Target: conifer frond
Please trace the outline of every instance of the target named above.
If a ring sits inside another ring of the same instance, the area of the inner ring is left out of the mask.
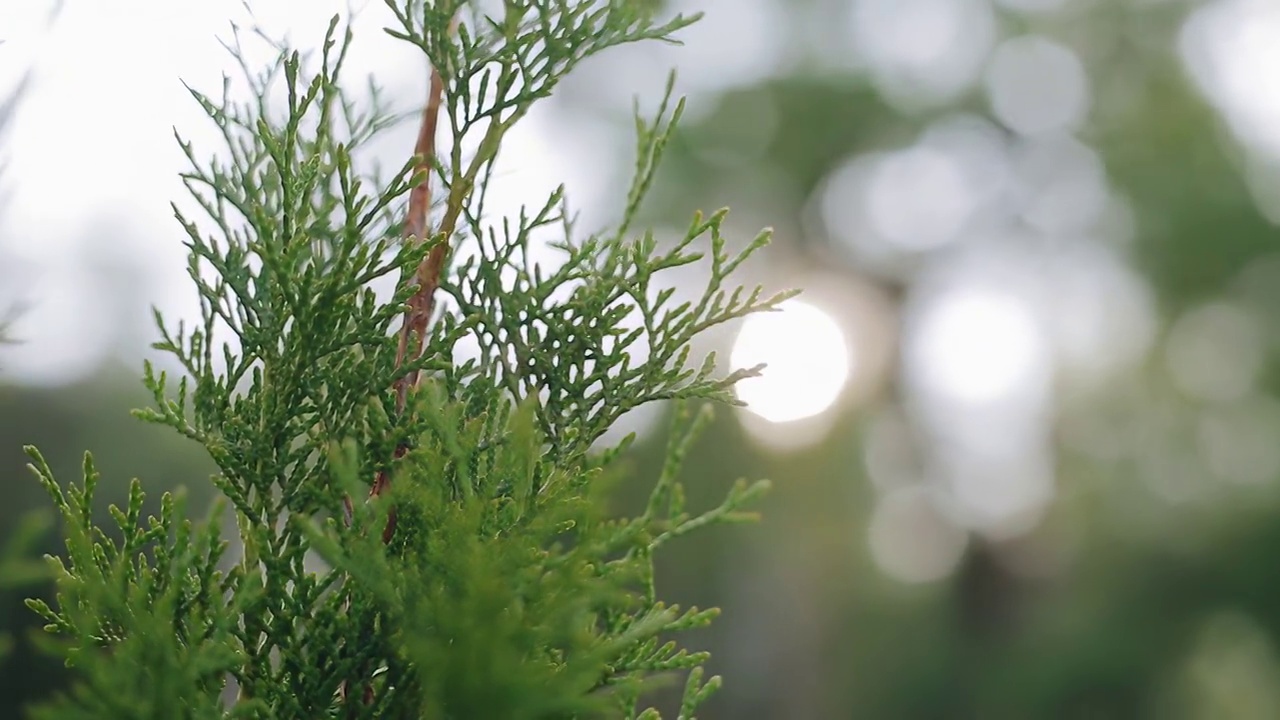
[[[147,364],[144,379],[155,405],[135,414],[199,442],[219,467],[214,480],[237,524],[236,552],[219,536],[218,511],[201,523],[188,520],[180,497],[165,496],[159,517],[142,519],[142,483],[133,482],[126,507],[110,509],[111,532],[94,525],[92,506],[98,475],[87,455],[82,484],[61,485],[34,449],[31,466],[63,517],[67,556],[50,562],[58,580],[57,603],[31,602],[81,677],[73,693],[38,710],[42,718],[658,718],[645,693],[672,673],[687,672],[679,717],[688,719],[721,683],[702,674],[707,654],[682,648],[671,635],[710,623],[718,611],[666,605],[654,585],[653,557],[668,540],[712,524],[751,519],[745,509],[768,485],[741,483],[719,506],[697,513],[686,509],[679,466],[710,417],[709,401],[732,403],[731,385],[760,368],[720,374],[713,357],[693,362],[691,343],[709,328],[775,307],[789,295],[729,287],[733,271],[769,240],[765,231],[734,253],[725,235],[725,210],[693,218],[683,236],[669,245],[632,226],[684,103],[673,99],[674,76],[653,119],[638,118],[636,173],[616,228],[586,237],[576,235],[562,190],[515,218],[491,219],[484,210],[485,191],[505,135],[581,61],[610,47],[642,40],[667,40],[697,18],[655,19],[651,3],[629,0],[507,0],[491,15],[470,2],[386,0],[397,22],[388,35],[419,48],[435,74],[418,146],[389,178],[359,170],[365,145],[398,120],[377,95],[355,100],[339,81],[353,36],[335,17],[314,59],[279,43],[277,59],[264,70],[248,67],[238,31],[226,45],[253,93],[248,103],[191,89],[225,143],[213,158],[178,138],[192,168],[183,175],[198,214],[173,206],[189,252],[188,275],[202,307],[196,326],[169,325],[157,313],[158,350],[172,356],[184,371],[176,383]],[[599,451],[601,435],[629,409],[668,400],[676,409],[668,457],[642,515],[615,519],[604,512],[623,446]],[[710,267],[703,288],[677,303],[667,275],[697,262]],[[559,227],[563,263],[548,271],[530,262],[535,236]],[[454,346],[466,338],[480,348],[477,358],[455,362]],[[478,250],[450,268],[449,255],[464,244]],[[397,283],[389,300],[374,291],[383,279]]]

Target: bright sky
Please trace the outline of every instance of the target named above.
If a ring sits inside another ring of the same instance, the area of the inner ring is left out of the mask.
[[[20,300],[29,307],[13,330],[23,344],[6,349],[4,372],[21,382],[60,383],[93,371],[109,348],[111,314],[103,300],[120,292],[103,284],[103,265],[127,266],[143,288],[133,288],[146,303],[155,302],[169,315],[192,317],[194,310],[185,277],[184,250],[168,203],[186,195],[176,175],[187,168],[173,135],[175,127],[203,153],[219,152],[220,142],[183,83],[217,96],[223,72],[232,67],[219,39],[231,40],[231,22],[247,26],[254,20],[275,36],[287,34],[302,49],[318,45],[330,17],[347,3],[325,0],[301,5],[283,0],[256,0],[252,19],[238,0],[177,4],[160,0],[126,0],[115,3],[70,3],[51,25],[47,18],[52,2],[10,3],[0,13],[0,26],[7,42],[0,46],[0,89],[13,87],[25,69],[33,69],[34,81],[7,135],[9,204],[0,213],[0,247],[13,264],[1,272],[0,303]],[[592,170],[608,169],[607,163],[579,163],[580,153],[605,154],[617,141],[612,132],[587,120],[557,118],[553,125],[544,113],[535,112],[511,137],[501,159],[489,206],[495,213],[514,213],[522,202],[537,203],[562,181],[569,185],[575,207],[599,208],[601,186]],[[427,72],[418,51],[387,38],[378,30],[389,22],[382,2],[367,2],[355,21],[356,38],[346,67],[346,79],[358,83],[372,73],[399,108],[412,107],[421,95]],[[267,52],[248,42],[250,65],[268,60]],[[396,139],[408,153],[415,128],[406,125]],[[387,166],[401,163],[398,156],[385,158]],[[393,151],[397,141],[380,145]],[[145,314],[145,303],[131,311]]]
[[[0,211],[0,247],[8,267],[0,267],[0,304],[19,300],[30,306],[13,330],[24,344],[7,349],[1,373],[23,383],[63,383],[92,372],[120,330],[109,327],[113,315],[104,299],[119,301],[121,288],[104,286],[104,266],[124,267],[133,277],[127,288],[139,303],[123,314],[146,315],[146,303],[156,302],[167,315],[191,317],[195,312],[184,276],[184,254],[168,202],[186,195],[176,176],[187,167],[172,134],[176,127],[201,153],[221,149],[210,125],[182,83],[216,95],[230,58],[218,41],[231,39],[231,25],[258,25],[275,37],[287,35],[300,49],[317,47],[331,16],[346,11],[348,0],[254,0],[252,17],[241,0],[204,0],[194,4],[161,0],[122,0],[110,3],[69,2],[50,24],[55,0],[25,0],[0,6],[0,91],[13,87],[23,72],[32,68],[35,80],[3,142],[11,202]],[[516,128],[504,150],[488,206],[496,214],[514,213],[522,203],[536,204],[563,181],[586,226],[612,221],[609,181],[630,142],[628,130],[591,118],[548,113],[544,106]],[[707,100],[726,86],[754,82],[781,62],[772,0],[752,0],[749,13],[738,4],[709,7],[705,21],[683,33],[688,46],[636,45],[614,52],[639,53],[627,62],[582,67],[585,78],[611,67],[627,71],[626,81],[595,82],[624,115],[637,94],[648,100],[674,66],[682,69],[681,90]],[[379,31],[391,22],[389,10],[379,0],[350,0],[358,12],[345,77],[358,83],[371,73],[400,108],[412,108],[424,91],[426,70],[419,52]],[[399,145],[411,148],[414,128],[404,127]],[[269,57],[250,44],[250,65]],[[703,2],[681,2],[674,10],[702,9]],[[150,329],[137,328],[138,342],[152,338]],[[398,166],[400,154],[384,161]]]

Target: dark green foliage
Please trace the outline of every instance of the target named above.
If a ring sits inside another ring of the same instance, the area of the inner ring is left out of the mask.
[[[33,548],[41,538],[46,536],[50,528],[50,519],[47,513],[33,512],[25,515],[14,530],[0,543],[0,590],[4,590],[26,586],[40,580],[48,580],[47,567],[31,558]],[[0,658],[11,650],[12,638],[0,633]]]
[[[763,233],[738,254],[728,254],[721,212],[694,220],[674,248],[629,230],[682,105],[663,102],[654,123],[638,122],[638,164],[624,217],[616,231],[578,239],[560,191],[533,213],[495,223],[484,214],[484,193],[504,133],[583,58],[619,43],[666,37],[691,20],[656,24],[640,2],[507,1],[500,17],[475,16],[450,30],[464,3],[390,3],[402,25],[390,33],[421,48],[444,80],[443,111],[452,153],[430,173],[445,193],[437,237],[402,243],[397,215],[418,176],[411,161],[388,180],[357,171],[361,146],[394,121],[378,103],[360,113],[338,84],[351,35],[339,39],[335,17],[313,76],[300,55],[281,46],[277,63],[262,74],[241,65],[259,102],[243,105],[193,92],[227,141],[224,157],[203,163],[189,143],[187,184],[205,218],[175,212],[186,231],[190,274],[204,310],[198,328],[161,326],[159,349],[173,356],[186,372],[176,386],[148,364],[145,379],[156,405],[137,414],[199,441],[219,467],[213,480],[236,519],[239,553],[221,537],[218,509],[207,522],[191,524],[178,501],[166,494],[159,517],[142,519],[142,486],[135,480],[127,508],[110,510],[118,528],[109,533],[93,525],[90,511],[98,476],[86,458],[83,486],[60,486],[34,448],[32,465],[64,518],[68,556],[55,561],[57,607],[33,601],[80,680],[71,694],[38,710],[39,718],[657,718],[642,694],[673,671],[688,671],[680,718],[688,718],[720,683],[702,674],[705,654],[686,651],[666,636],[710,623],[716,611],[667,607],[654,588],[652,556],[667,540],[712,523],[750,519],[741,509],[767,486],[740,484],[719,506],[699,514],[686,511],[678,472],[689,445],[711,416],[705,400],[732,401],[729,386],[760,368],[718,376],[713,356],[692,364],[690,342],[708,327],[772,307],[788,296],[722,288],[733,269],[768,240]],[[602,434],[627,410],[659,399],[678,404],[668,459],[641,516],[610,519],[603,510],[621,446],[599,449]],[[479,249],[440,283],[452,309],[435,322],[420,356],[398,360],[395,332],[415,286],[403,280],[392,298],[379,298],[372,287],[381,278],[408,278],[438,244]],[[668,270],[702,261],[710,265],[706,290],[678,306],[659,278]],[[563,264],[549,271],[529,262],[531,235],[561,225]],[[423,378],[401,411],[392,387],[419,372]],[[476,359],[456,363],[453,348],[468,335],[481,350]],[[391,492],[363,502],[379,472],[392,477]],[[280,113],[265,100],[281,81],[288,100]]]

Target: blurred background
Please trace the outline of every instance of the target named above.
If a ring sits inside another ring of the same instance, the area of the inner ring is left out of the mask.
[[[631,99],[651,112],[671,67],[689,104],[644,216],[661,233],[678,233],[693,212],[726,206],[739,243],[772,225],[776,241],[745,270],[744,282],[807,289],[785,312],[724,329],[705,343],[737,366],[769,361],[768,375],[739,387],[751,411],[723,411],[686,469],[692,503],[714,503],[738,476],[773,478],[762,525],[703,532],[673,547],[661,563],[660,592],[674,602],[723,606],[722,620],[688,642],[713,651],[712,669],[728,681],[703,718],[1280,718],[1280,176],[1280,2],[1261,0],[676,0],[668,10],[707,12],[679,46],[626,46],[589,61],[521,126],[501,162],[495,210],[538,203],[562,181],[588,229],[616,220],[632,163]],[[168,201],[181,198],[175,127],[206,154],[220,148],[180,81],[212,93],[231,62],[216,40],[248,16],[237,1],[55,3],[31,1],[0,7],[0,93],[26,91],[5,113],[0,221],[0,307],[25,306],[0,354],[0,548],[23,514],[48,502],[25,469],[21,444],[37,443],[65,482],[75,478],[83,450],[93,451],[104,473],[104,504],[136,475],[153,491],[184,484],[206,501],[211,465],[195,445],[126,416],[147,401],[136,378],[152,338],[151,303],[172,319],[196,314]],[[41,585],[0,589],[0,625],[15,641],[0,670],[0,718],[65,682],[59,666],[33,651],[23,595],[49,592]],[[381,3],[369,2],[358,18],[349,81],[371,72],[405,111],[421,98],[426,73],[418,56],[376,32],[387,20]],[[305,48],[318,46],[326,20],[346,3],[254,0],[256,22]],[[642,496],[662,457],[664,407],[625,418],[640,438],[620,509]],[[378,145],[389,163],[401,163],[416,129],[404,126]],[[51,534],[38,550],[58,551]]]

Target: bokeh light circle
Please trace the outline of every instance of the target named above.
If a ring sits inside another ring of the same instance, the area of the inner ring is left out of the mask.
[[[1001,401],[1017,395],[1031,384],[1046,362],[1046,344],[1036,319],[1027,304],[1020,299],[995,290],[970,289],[948,293],[924,309],[910,342],[909,359],[922,388],[932,396],[968,404],[979,405]]]
[[[934,582],[945,578],[957,568],[968,546],[968,533],[957,527],[941,513],[926,490],[920,485],[891,490],[878,501],[867,530],[869,547],[872,557],[881,570],[895,579],[908,584]]]
[[[1090,87],[1083,64],[1072,49],[1041,36],[1029,35],[1006,40],[995,50],[986,74],[986,86],[994,114],[1007,126],[1024,135],[1032,135],[1073,129],[1082,122],[1090,106]]]
[[[778,312],[756,314],[745,320],[731,350],[731,364],[734,369],[751,367],[760,363],[767,363],[763,376],[744,380],[735,386],[737,397],[745,403],[750,411],[771,422],[789,422],[817,415],[830,407],[836,400],[849,376],[853,360],[842,329],[829,314],[807,303],[791,300],[782,303]]]

